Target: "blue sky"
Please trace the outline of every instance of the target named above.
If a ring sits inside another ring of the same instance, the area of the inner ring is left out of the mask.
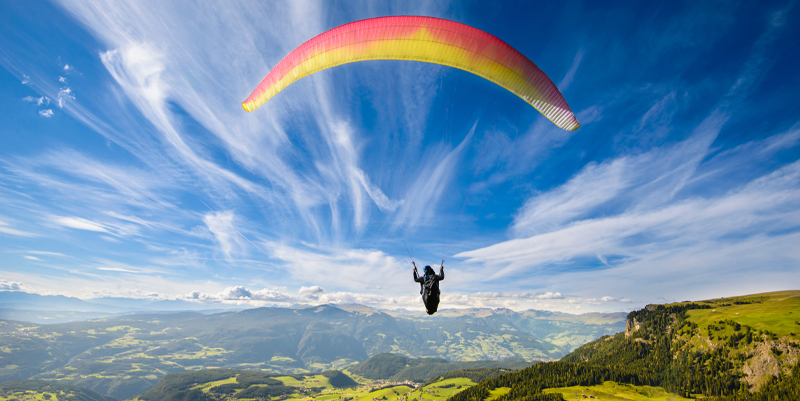
[[[65,1],[59,2],[0,2],[0,289],[88,297],[110,296],[274,305],[356,302],[383,308],[421,309],[417,285],[411,281],[411,257],[421,266],[446,259],[443,307],[502,307],[576,312],[629,310],[645,304],[798,288],[800,274],[800,139],[799,8],[787,2],[483,2],[205,2],[190,7],[184,2]],[[385,61],[354,63],[321,72],[296,82],[255,112],[245,113],[240,105],[269,70],[296,46],[320,33],[350,21],[388,15],[426,15],[462,22],[496,35],[532,59],[559,87],[583,126],[575,132],[561,131],[519,98],[486,80],[452,68],[413,62]]]

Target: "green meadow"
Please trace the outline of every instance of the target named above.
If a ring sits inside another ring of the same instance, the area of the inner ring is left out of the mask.
[[[661,387],[641,386],[637,386],[606,381],[602,385],[588,386],[578,386],[546,389],[542,391],[547,394],[554,393],[560,393],[566,401],[577,400],[584,400],[591,397],[598,399],[609,400],[642,401],[676,401],[691,400],[668,392]]]
[[[25,400],[31,400],[54,401],[58,401],[58,396],[56,393],[48,392],[24,391],[20,391],[18,392],[13,392],[5,395],[0,395],[0,401]]]
[[[392,401],[404,400],[443,401],[455,394],[476,384],[467,378],[455,378],[443,380],[426,386],[415,389],[408,385],[389,384],[383,389],[381,380],[369,384],[351,388],[335,388],[327,383],[327,379],[322,377],[325,381],[314,379],[320,376],[300,381],[291,377],[274,377],[288,386],[311,388],[316,387],[325,387],[317,391],[306,393],[295,393],[284,401],[336,401],[340,400],[359,401],[387,400]]]
[[[756,330],[767,330],[780,336],[788,336],[800,340],[800,326],[795,322],[800,322],[800,291],[785,291],[745,296],[714,299],[700,302],[711,305],[714,309],[698,309],[689,311],[690,320],[702,328],[722,320],[732,320],[743,325],[747,325]]]

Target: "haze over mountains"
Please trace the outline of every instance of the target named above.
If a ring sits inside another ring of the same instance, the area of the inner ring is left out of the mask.
[[[625,313],[572,315],[561,313],[531,310],[518,312],[506,309],[474,309],[444,310],[432,318],[424,314],[376,310],[360,305],[320,306],[296,308],[260,308],[235,311],[165,311],[168,307],[180,308],[189,302],[167,303],[119,299],[81,300],[74,298],[7,292],[0,294],[0,341],[9,349],[0,360],[0,381],[34,378],[76,384],[118,398],[127,398],[152,388],[166,373],[216,367],[295,373],[341,368],[366,360],[370,356],[388,352],[411,357],[438,357],[450,361],[502,360],[510,358],[521,361],[556,360],[587,341],[624,330]],[[79,320],[81,316],[96,317],[92,320],[42,324],[49,321]]]
[[[107,297],[88,299],[82,299],[60,295],[42,295],[17,291],[0,291],[0,313],[11,313],[22,314],[18,311],[39,311],[22,320],[36,322],[42,316],[47,316],[43,312],[76,312],[101,314],[114,314],[147,311],[196,311],[241,310],[250,307],[230,304],[207,304],[178,300],[159,300]],[[74,319],[66,321],[75,321],[84,319]],[[41,318],[45,323],[48,318]]]

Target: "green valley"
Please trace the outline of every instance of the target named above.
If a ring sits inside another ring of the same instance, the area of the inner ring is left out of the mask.
[[[571,346],[548,342],[545,337],[574,338],[575,332],[592,338],[624,329],[624,314],[604,314],[570,315],[546,312],[474,309],[459,312],[443,310],[443,316],[432,319],[410,313],[388,312],[352,305],[337,307],[325,305],[305,308],[263,308],[208,314],[192,312],[136,314],[93,320],[45,325],[0,319],[0,382],[34,378],[78,385],[120,399],[129,398],[148,390],[167,374],[213,368],[230,368],[294,374],[345,368],[382,353],[392,353],[407,358],[430,357],[435,364],[403,367],[396,380],[425,380],[436,375],[457,369],[503,367],[519,369],[537,360],[555,360],[567,354]]]

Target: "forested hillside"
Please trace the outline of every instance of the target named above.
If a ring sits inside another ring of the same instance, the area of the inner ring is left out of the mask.
[[[451,401],[483,400],[495,389],[509,389],[495,401],[509,401],[523,399],[541,394],[544,389],[581,385],[588,386],[610,381],[640,385],[660,386],[675,394],[691,398],[699,396],[729,400],[750,399],[779,400],[800,399],[800,368],[797,363],[800,356],[800,318],[800,290],[766,294],[663,305],[652,305],[629,314],[626,332],[604,337],[581,347],[558,362],[536,364],[529,368],[487,380],[453,397]]]
[[[176,373],[165,376],[154,388],[138,396],[137,400],[148,401],[173,400],[224,400],[232,397],[242,399],[252,398],[258,399],[281,396],[298,392],[318,391],[324,388],[346,388],[356,386],[356,382],[346,375],[339,371],[329,371],[318,374],[305,374],[287,375],[229,369],[207,369],[194,372]]]
[[[387,353],[373,356],[365,361],[350,367],[348,371],[363,377],[376,380],[387,380],[395,382],[410,381],[423,382],[427,380],[456,370],[461,371],[469,369],[503,369],[507,371],[518,370],[530,366],[531,362],[519,360],[491,361],[470,361],[452,362],[439,358],[410,358],[400,355]],[[452,377],[468,377],[466,376],[448,376]]]

